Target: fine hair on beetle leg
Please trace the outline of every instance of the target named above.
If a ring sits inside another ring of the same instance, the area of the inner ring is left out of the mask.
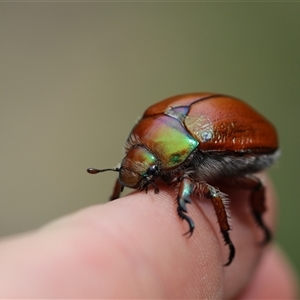
[[[219,189],[214,187],[203,181],[198,183],[197,184],[197,189],[199,193],[203,195],[211,201],[215,211],[218,221],[219,226],[225,243],[229,248],[229,254],[227,263],[224,265],[226,266],[230,265],[235,255],[235,248],[232,242],[230,237],[229,232],[231,228],[228,221],[229,218],[228,213],[228,208],[226,208],[229,201],[226,194],[222,193]]]
[[[203,181],[199,182],[195,182],[194,193],[198,195],[199,199],[202,196],[209,200],[211,199],[205,194],[205,186],[207,186],[215,190],[220,197],[223,203],[225,208],[228,221],[230,228],[231,231],[232,227],[232,219],[230,207],[230,201],[231,201],[228,195],[220,190],[219,188],[209,184],[207,182]]]

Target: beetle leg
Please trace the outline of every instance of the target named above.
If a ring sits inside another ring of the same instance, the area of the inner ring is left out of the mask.
[[[177,199],[177,204],[178,204],[177,208],[177,212],[179,217],[187,222],[189,226],[189,229],[184,235],[192,236],[195,226],[193,221],[187,214],[186,202],[187,203],[191,203],[191,200],[190,195],[192,194],[194,186],[192,181],[188,178],[184,176],[180,182]]]
[[[263,245],[267,244],[272,238],[272,236],[271,232],[267,226],[265,224],[262,218],[263,213],[266,211],[265,198],[265,188],[260,179],[257,177],[253,175],[248,175],[241,178],[237,178],[236,180],[238,184],[245,188],[251,189],[252,193],[250,197],[250,204],[253,216],[255,220],[259,226],[264,232],[264,238],[262,242],[260,243]]]
[[[148,186],[149,185],[152,185],[154,189],[154,193],[157,194],[159,193],[159,189],[156,184],[152,181],[148,181],[148,183],[149,184],[145,186],[145,188],[142,187],[141,190],[143,190],[144,188],[145,192],[148,193]]]
[[[124,188],[123,184],[122,186],[121,184],[118,179],[117,179],[115,183],[115,184],[112,195],[111,196],[109,199],[110,201],[120,198],[120,195]]]
[[[230,238],[229,233],[230,227],[228,222],[228,218],[226,210],[224,203],[226,199],[224,194],[219,191],[219,190],[208,184],[204,182],[204,184],[202,181],[201,186],[201,190],[203,190],[205,196],[210,199],[212,203],[217,217],[221,232],[223,236],[226,245],[228,245],[230,251],[227,263],[224,265],[226,266],[230,265],[235,255],[235,248]]]

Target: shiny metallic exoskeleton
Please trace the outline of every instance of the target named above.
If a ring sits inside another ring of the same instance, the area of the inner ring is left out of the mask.
[[[139,121],[132,130],[125,145],[125,155],[119,167],[114,169],[105,169],[99,170],[91,168],[87,171],[93,174],[110,170],[120,172],[110,200],[118,199],[124,187],[147,191],[149,187],[153,187],[155,192],[159,192],[155,182],[158,177],[168,184],[177,187],[177,212],[180,218],[186,221],[189,226],[188,235],[192,235],[195,227],[193,220],[189,217],[186,204],[191,202],[191,193],[198,193],[211,200],[216,213],[222,235],[230,250],[227,266],[231,263],[235,254],[235,249],[229,235],[228,215],[224,203],[227,199],[226,195],[210,183],[223,181],[243,187],[251,190],[250,204],[253,215],[257,223],[264,232],[264,243],[268,242],[271,238],[271,233],[263,221],[262,216],[266,209],[265,204],[265,189],[260,179],[253,174],[269,167],[279,156],[277,133],[273,125],[264,117],[248,105],[240,100],[225,95],[206,93],[193,93],[169,98],[157,103],[147,109]]]

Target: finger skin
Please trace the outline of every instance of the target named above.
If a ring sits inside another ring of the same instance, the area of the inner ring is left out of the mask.
[[[256,270],[263,252],[269,250],[257,246],[262,234],[250,216],[248,203],[249,193],[245,191],[224,189],[231,197],[231,238],[236,247],[237,254],[231,265],[227,267],[223,266],[228,256],[228,249],[223,244],[216,221],[216,216],[209,202],[193,196],[193,204],[188,206],[189,214],[195,222],[196,228],[192,238],[182,237],[188,226],[176,216],[175,192],[166,186],[160,186],[160,192],[157,196],[150,190],[148,194],[136,193],[112,202],[87,208],[76,213],[53,222],[37,231],[4,240],[0,243],[0,298],[182,298],[229,299],[235,297],[246,288]],[[268,225],[273,227],[274,213],[273,193],[267,192],[267,199],[268,212],[265,217]]]
[[[243,291],[238,299],[285,299],[299,299],[298,294],[297,287],[297,283],[296,276],[292,268],[287,260],[284,256],[282,252],[278,248],[274,246],[269,249],[264,254],[259,265],[254,274],[251,281],[245,290]]]

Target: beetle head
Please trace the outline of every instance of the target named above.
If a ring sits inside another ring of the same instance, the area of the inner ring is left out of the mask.
[[[135,189],[142,190],[148,190],[148,185],[153,185],[155,193],[158,193],[158,187],[154,184],[154,179],[160,175],[160,166],[159,162],[155,156],[147,149],[143,146],[136,146],[128,150],[126,155],[123,159],[120,168],[99,169],[91,168],[87,169],[87,172],[91,174],[96,174],[101,172],[112,171],[119,172],[119,182],[121,186],[121,192],[124,186]]]
[[[147,191],[147,186],[150,184],[154,186],[156,190],[157,189],[153,182],[155,177],[159,176],[159,167],[157,159],[149,150],[142,146],[138,146],[131,148],[123,159],[121,164],[119,176],[119,180],[122,185],[127,187],[141,190],[146,189]]]

